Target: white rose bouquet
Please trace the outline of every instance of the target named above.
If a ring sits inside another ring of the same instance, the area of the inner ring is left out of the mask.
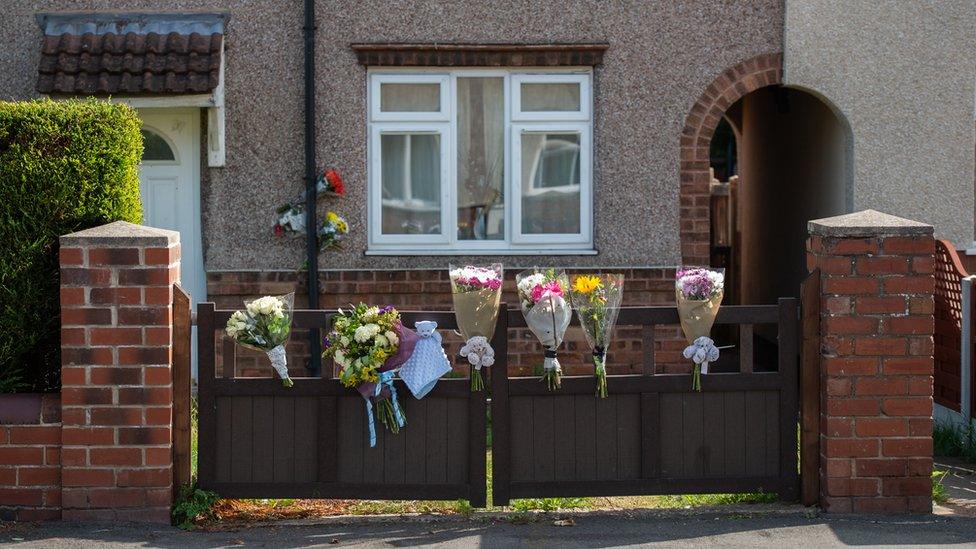
[[[569,285],[568,277],[563,270],[548,269],[543,271],[533,269],[517,274],[517,291],[522,312],[527,325],[545,348],[544,370],[542,380],[546,382],[549,390],[555,390],[561,387],[561,370],[556,351],[561,343],[572,317],[572,309],[566,298]]]
[[[288,375],[285,345],[291,333],[294,299],[294,292],[281,296],[267,296],[245,303],[245,309],[234,312],[228,320],[225,332],[239,344],[245,347],[265,352],[268,356],[274,369],[282,380],[284,387],[293,387],[293,382]]]

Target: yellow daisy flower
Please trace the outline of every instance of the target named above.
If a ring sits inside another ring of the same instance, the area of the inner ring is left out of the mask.
[[[582,275],[575,278],[573,285],[573,291],[582,294],[587,294],[599,289],[602,285],[600,278],[596,276],[586,275]]]

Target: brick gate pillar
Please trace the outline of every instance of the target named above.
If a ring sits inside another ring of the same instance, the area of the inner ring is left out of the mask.
[[[825,510],[832,512],[931,513],[933,341],[934,242],[932,226],[869,210],[809,223],[808,267],[821,269],[821,352],[820,501]]]
[[[60,237],[62,332],[62,518],[67,519],[119,519],[168,523],[172,496],[171,417],[173,405],[171,367],[172,337],[172,288],[179,275],[180,262],[179,233],[118,222]]]

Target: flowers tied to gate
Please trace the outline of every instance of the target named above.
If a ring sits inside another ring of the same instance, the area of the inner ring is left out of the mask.
[[[724,294],[724,275],[722,271],[705,268],[681,268],[676,273],[675,286],[676,300],[681,326],[689,345],[684,351],[684,356],[694,361],[693,390],[701,391],[701,374],[708,374],[708,364],[717,360],[719,356],[719,350],[709,336]]]
[[[561,387],[561,367],[558,361],[556,351],[561,343],[572,316],[572,310],[566,299],[566,295],[569,285],[568,277],[564,271],[553,269],[531,269],[517,274],[516,285],[521,309],[527,325],[545,348],[545,355],[542,380],[546,382],[550,391]]]
[[[225,330],[226,334],[244,347],[266,352],[272,366],[282,380],[284,387],[292,387],[293,383],[288,374],[285,348],[284,346],[291,334],[294,293],[281,296],[267,296],[245,303],[245,310],[237,310],[229,317]]]
[[[606,355],[619,311],[622,297],[624,277],[620,274],[605,274],[603,275],[580,275],[574,278],[570,293],[572,305],[576,309],[586,340],[592,351],[597,386],[596,395],[601,398],[607,398]]]
[[[495,329],[499,312],[503,275],[502,265],[497,263],[486,267],[468,265],[457,268],[451,265],[448,272],[452,287],[452,297],[459,331],[466,341],[460,352],[474,368],[471,374],[471,391],[479,391],[484,389],[484,382],[481,372],[481,368],[491,366],[494,362],[494,351],[490,345],[490,341]]]
[[[348,310],[339,309],[333,320],[332,329],[325,338],[323,356],[332,359],[340,368],[339,379],[344,386],[356,388],[366,401],[366,405],[371,439],[371,446],[375,446],[375,429],[373,419],[373,407],[375,406],[381,422],[391,431],[396,433],[405,425],[406,419],[399,404],[393,380],[397,367],[404,363],[412,354],[418,338],[415,332],[403,327],[399,312],[391,306],[380,308],[361,303]]]

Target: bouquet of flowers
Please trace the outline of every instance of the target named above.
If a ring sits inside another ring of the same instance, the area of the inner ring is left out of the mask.
[[[619,311],[623,288],[624,276],[620,274],[604,274],[602,275],[582,275],[575,277],[570,291],[571,303],[576,310],[587,342],[591,347],[597,382],[597,397],[607,398],[606,361],[606,354]]]
[[[283,296],[267,296],[245,303],[245,309],[234,312],[228,320],[225,331],[227,335],[245,347],[265,352],[269,358],[272,366],[281,379],[284,387],[293,387],[293,382],[288,375],[285,346],[291,333],[294,292]]]
[[[350,310],[339,310],[333,319],[333,325],[324,342],[324,357],[333,359],[341,369],[339,379],[345,387],[355,387],[365,400],[370,436],[370,446],[374,447],[376,443],[375,423],[373,410],[375,406],[381,422],[395,434],[407,422],[399,403],[393,381],[397,368],[411,356],[418,339],[418,334],[402,325],[398,311],[391,306],[379,308],[361,303]]]
[[[328,211],[324,220],[321,224],[318,231],[318,240],[320,249],[341,248],[340,240],[349,232],[349,226],[345,218],[332,211]]]
[[[316,191],[318,195],[327,194],[338,197],[343,197],[345,193],[344,183],[339,173],[335,170],[330,168],[321,173],[316,180]]]
[[[561,342],[572,317],[572,310],[565,298],[569,283],[567,275],[561,270],[549,269],[542,271],[533,269],[517,274],[517,291],[522,312],[527,325],[545,348],[544,372],[542,380],[546,382],[550,391],[561,387],[561,370],[556,351]]]
[[[288,204],[277,209],[278,219],[274,226],[274,235],[279,236],[305,236],[306,218],[303,204]],[[349,231],[349,225],[345,218],[332,211],[328,211],[318,230],[318,240],[320,249],[341,248],[340,241]]]
[[[482,367],[490,367],[494,362],[494,352],[490,345],[490,340],[494,332],[499,312],[503,275],[502,265],[495,263],[486,268],[468,265],[461,267],[449,266],[449,276],[451,281],[453,301],[458,327],[466,342],[460,351],[461,356],[467,358],[474,369],[471,375],[471,391],[479,391],[484,389],[484,382],[481,372]]]
[[[680,323],[689,345],[684,351],[684,357],[694,360],[693,390],[701,391],[701,374],[708,374],[708,364],[719,359],[719,350],[709,336],[723,297],[724,285],[724,274],[720,271],[703,268],[685,268],[677,270],[675,287],[676,299]]]

